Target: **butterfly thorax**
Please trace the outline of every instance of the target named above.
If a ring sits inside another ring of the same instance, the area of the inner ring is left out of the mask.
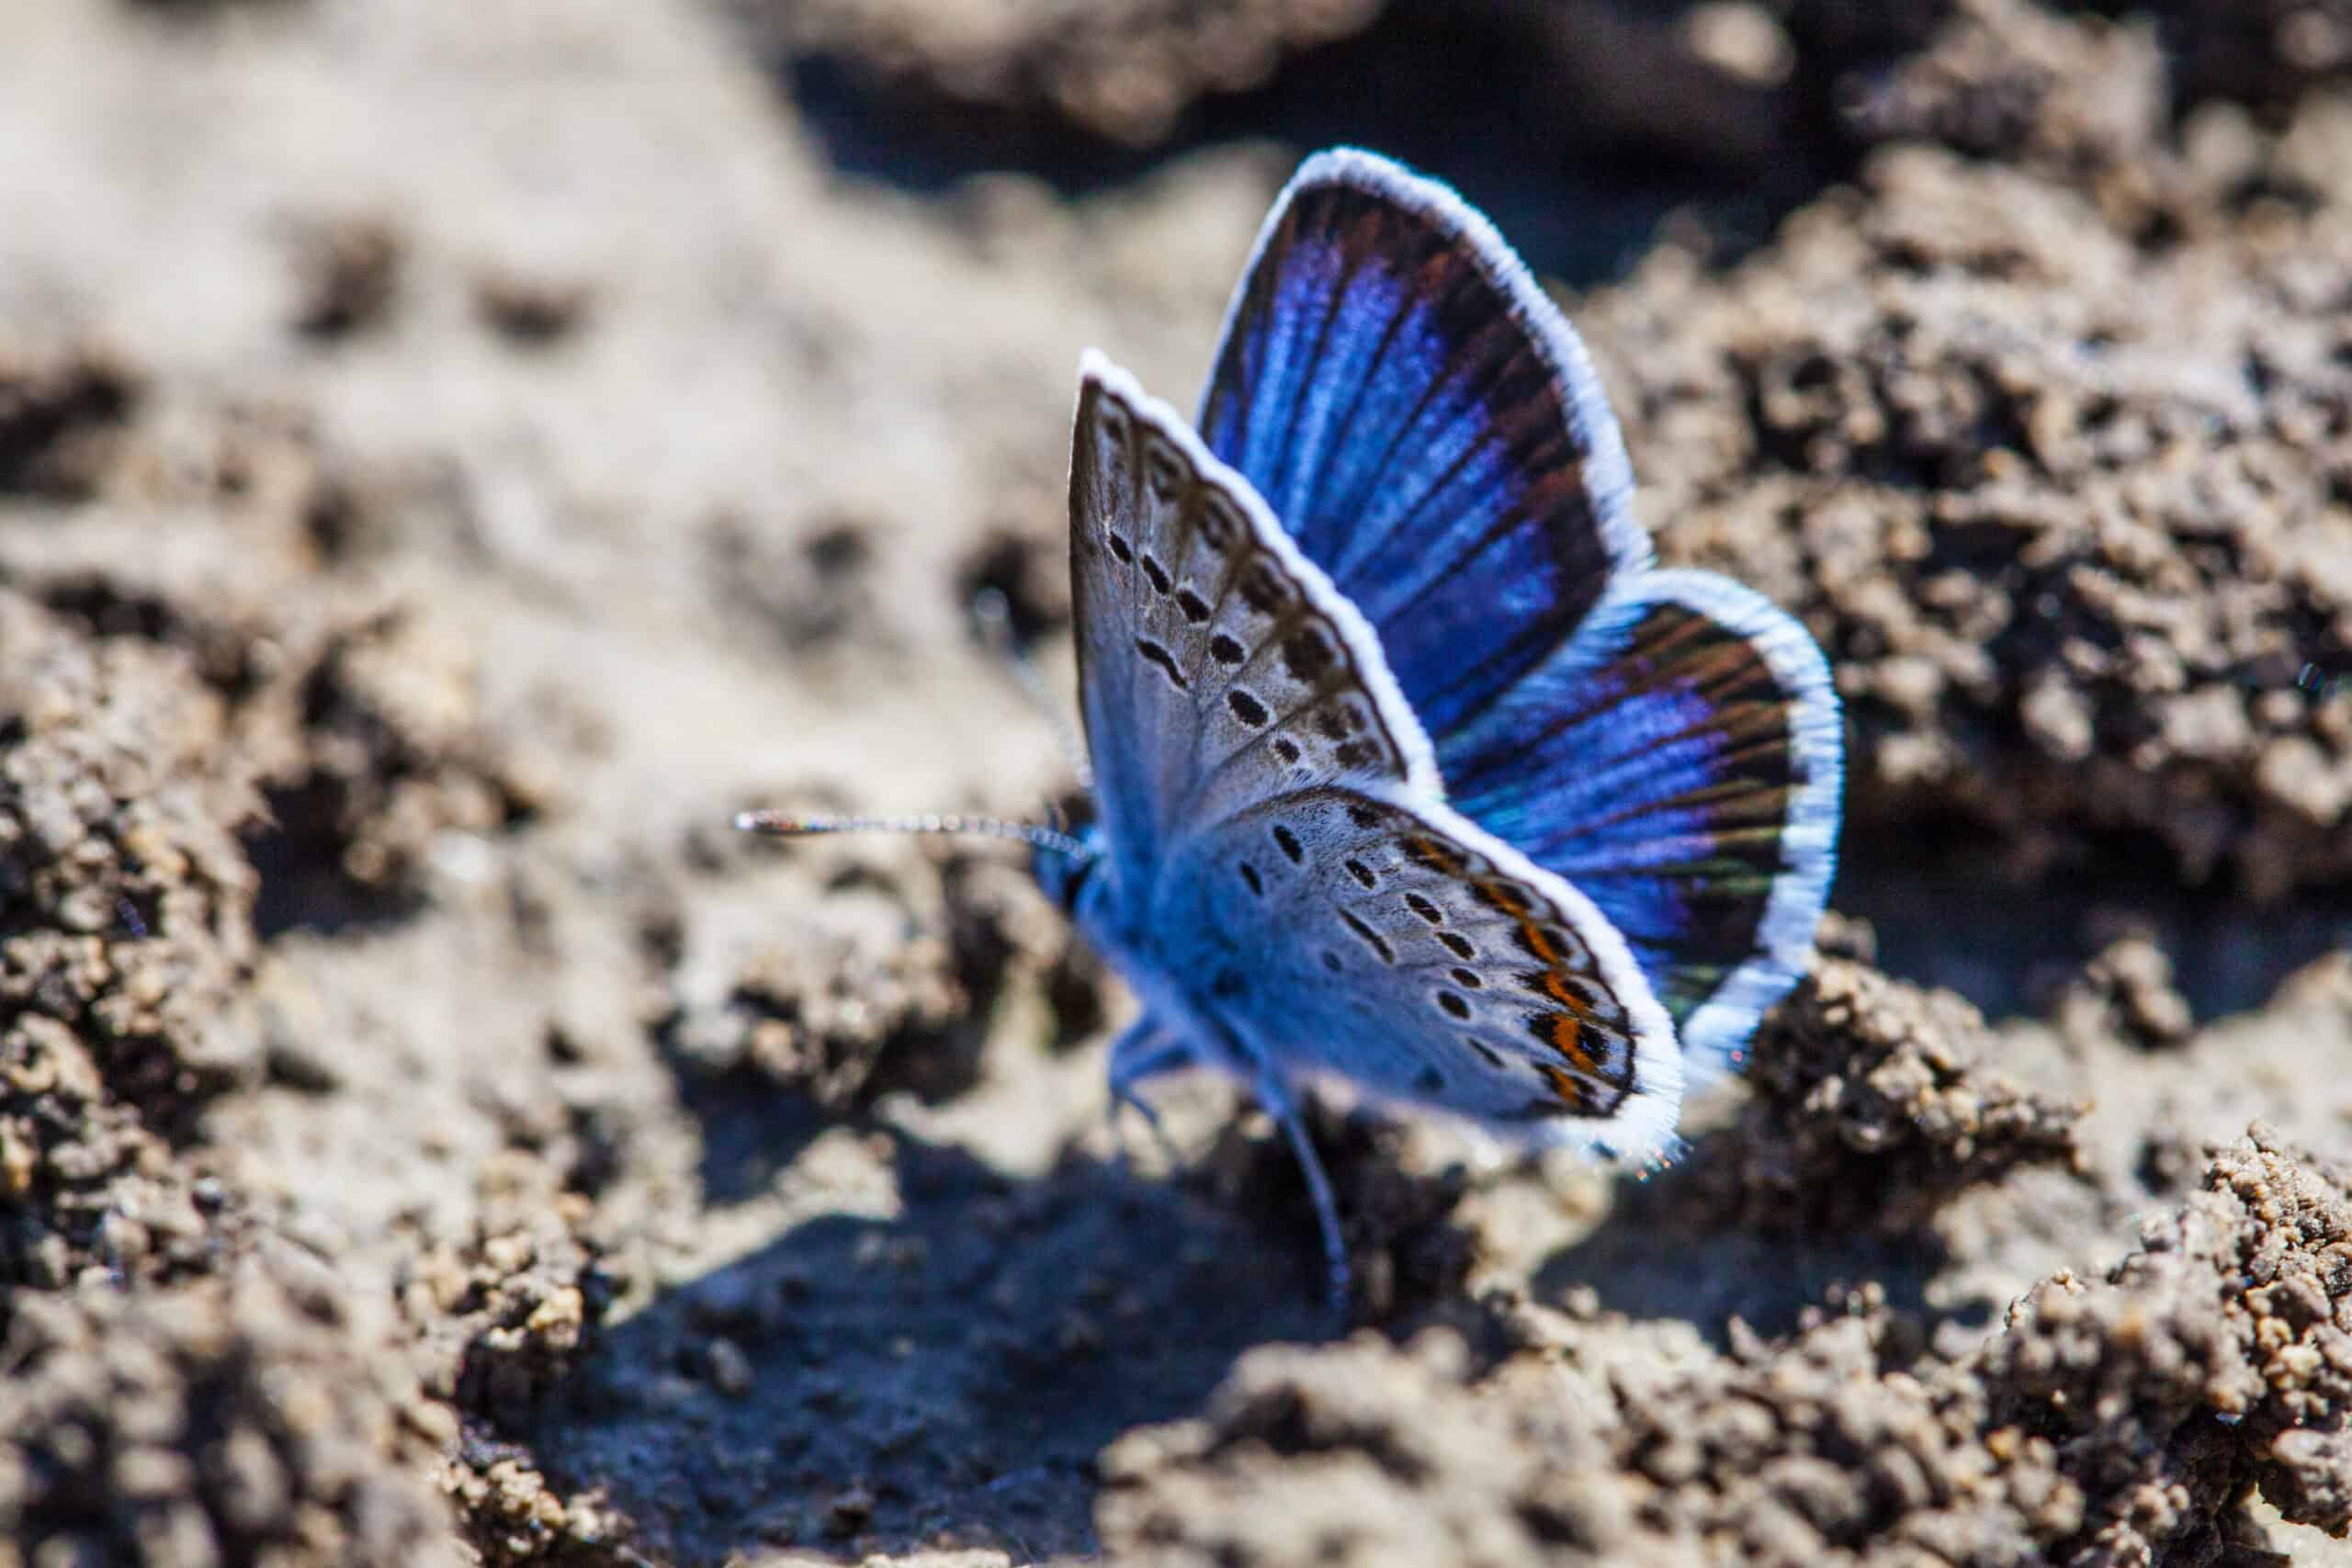
[[[1073,853],[1056,848],[1039,845],[1033,852],[1031,870],[1042,891],[1068,916],[1075,919],[1080,899],[1105,863],[1105,842],[1099,824],[1089,824],[1077,836],[1086,852]]]
[[[1085,941],[1125,979],[1148,1015],[1192,1047],[1195,1058],[1245,1073],[1254,1070],[1255,1055],[1226,1021],[1226,1014],[1250,989],[1248,966],[1222,931],[1204,921],[1176,922],[1154,907],[1148,891],[1124,886],[1099,827],[1091,827],[1081,840],[1101,852],[1083,857],[1040,850],[1032,868],[1043,890],[1060,903]]]

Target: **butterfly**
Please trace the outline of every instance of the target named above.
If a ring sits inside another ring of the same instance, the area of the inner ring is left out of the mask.
[[[1619,429],[1577,334],[1487,220],[1444,186],[1368,152],[1338,148],[1308,158],[1275,201],[1231,301],[1197,420],[1189,423],[1094,350],[1081,359],[1069,485],[1073,624],[1093,819],[1078,832],[944,818],[912,825],[1008,833],[1032,843],[1036,877],[1126,979],[1143,1005],[1109,1053],[1114,1106],[1169,1071],[1208,1066],[1242,1080],[1290,1139],[1316,1205],[1335,1300],[1347,1300],[1347,1258],[1335,1201],[1297,1108],[1306,1083],[1336,1077],[1375,1100],[1452,1114],[1529,1145],[1567,1145],[1634,1165],[1669,1158],[1686,1086],[1737,1066],[1761,1016],[1803,974],[1832,879],[1842,792],[1842,724],[1826,659],[1804,626],[1759,594],[1715,574],[1656,567]],[[867,821],[766,817],[748,825],[825,830]]]

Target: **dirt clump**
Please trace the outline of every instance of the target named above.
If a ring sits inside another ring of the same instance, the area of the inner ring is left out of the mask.
[[[1753,1090],[1731,1126],[1708,1135],[1691,1173],[1692,1185],[1708,1195],[1695,1206],[1736,1227],[1840,1234],[1912,1232],[1959,1192],[2034,1164],[2065,1168],[2075,1159],[2074,1129],[2084,1106],[2029,1089],[1999,1071],[1996,1046],[1976,1010],[1951,992],[1923,990],[1850,960],[1826,957],[1769,1019],[1751,1046],[1744,1077]]]
[[[224,1275],[128,1293],[107,1287],[17,1295],[8,1303],[0,1362],[0,1559],[32,1564],[73,1560],[134,1563],[457,1564],[442,1508],[424,1476],[447,1432],[445,1421],[399,1380],[397,1359],[315,1259],[253,1258]]]
[[[261,806],[250,769],[228,749],[223,713],[177,655],[132,644],[89,644],[20,596],[0,592],[0,716],[13,739],[0,763],[0,886],[10,914],[0,956],[8,998],[27,1015],[45,1016],[77,1032],[99,1051],[111,1090],[164,1130],[183,1124],[193,1105],[236,1082],[258,1059],[254,1035],[238,1002],[256,958],[250,917],[256,886],[235,836]]]
[[[1544,1340],[1480,1379],[1460,1341],[1441,1333],[1401,1348],[1367,1336],[1340,1346],[1261,1350],[1247,1357],[1197,1419],[1126,1437],[1105,1452],[1100,1529],[1120,1562],[1411,1563],[1451,1550],[1479,1562],[2002,1563],[2213,1561],[2256,1540],[2239,1507],[2254,1485],[2290,1519],[2341,1533],[2346,1521],[2340,1435],[2347,1416],[2343,1314],[2352,1286],[2344,1260],[2351,1196],[2342,1179],[2256,1131],[2213,1159],[2201,1194],[2160,1221],[2103,1285],[2062,1275],[2036,1289],[1979,1354],[1939,1366],[1914,1325],[1869,1289],[1812,1313],[1785,1341],[1747,1337],[1721,1355],[1655,1327],[1613,1340],[1603,1320],[1535,1314]]]
[[[36,354],[20,350],[0,356],[0,495],[27,494],[54,501],[89,495],[112,462],[119,435],[142,390],[142,378],[125,357],[92,345]]]

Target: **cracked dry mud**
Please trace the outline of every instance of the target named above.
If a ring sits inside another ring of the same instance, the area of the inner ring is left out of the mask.
[[[1637,6],[1627,0],[1360,3],[348,5],[335,0],[119,0],[17,9],[0,63],[0,1564],[1322,1564],[2352,1562],[2352,10],[2166,0],[2138,23],[2025,0]],[[1296,143],[1350,137],[1455,172],[1561,285],[1617,401],[1663,554],[1734,570],[1803,615],[1831,652],[1852,721],[1847,871],[1814,973],[1766,1022],[1744,1082],[1695,1109],[1690,1157],[1645,1183],[1497,1157],[1433,1126],[1316,1107],[1362,1291],[1352,1325],[1320,1316],[1311,1211],[1281,1140],[1215,1084],[1173,1093],[1168,1151],[1104,1126],[1101,1053],[1129,1003],[1002,852],[898,840],[741,841],[724,824],[752,804],[1030,812],[1069,784],[1059,753],[964,614],[991,586],[1054,679],[1068,678],[1060,497],[1072,365],[1097,342],[1181,403],[1202,374],[1227,286]]]

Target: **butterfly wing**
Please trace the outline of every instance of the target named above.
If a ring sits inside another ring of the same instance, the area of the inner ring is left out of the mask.
[[[1681,1084],[1671,1025],[1619,936],[1581,894],[1445,807],[1432,750],[1362,616],[1286,536],[1249,483],[1209,453],[1178,416],[1097,355],[1082,363],[1071,485],[1073,584],[1081,699],[1119,905],[1153,942],[1145,957],[1179,985],[1136,974],[1149,1000],[1277,1070],[1329,1070],[1382,1094],[1438,1107],[1531,1137],[1645,1156],[1668,1146]]]
[[[1275,205],[1233,302],[1201,417],[1209,446],[1261,488],[1306,550],[1362,608],[1434,743],[1455,807],[1578,886],[1618,926],[1701,1062],[1734,1062],[1761,1013],[1799,975],[1831,881],[1842,763],[1835,695],[1810,636],[1758,595],[1706,574],[1651,571],[1648,540],[1630,513],[1630,474],[1614,419],[1574,333],[1487,222],[1446,189],[1368,153],[1342,151],[1310,158]]]
[[[1213,818],[1261,794],[1320,783],[1399,785],[1435,795],[1439,787],[1430,743],[1387,673],[1377,644],[1360,616],[1284,535],[1250,486],[1210,455],[1178,415],[1096,354],[1082,362],[1071,471],[1072,581],[1081,709],[1097,776],[1096,797],[1125,897],[1141,900],[1170,837],[1183,823]]]
[[[1736,1066],[1759,1016],[1802,976],[1833,876],[1842,784],[1842,735],[1838,703],[1824,656],[1804,626],[1756,592],[1708,572],[1658,570],[1620,583],[1567,647],[1442,744],[1440,760],[1457,807],[1577,886],[1623,935],[1677,1024],[1684,1046],[1701,1064]]]
[[[1630,513],[1631,474],[1617,425],[1576,334],[1487,221],[1450,191],[1370,153],[1340,149],[1310,157],[1274,205],[1232,302],[1201,412],[1200,429],[1210,449],[1252,482],[1300,546],[1370,622],[1403,692],[1431,734],[1440,737],[1537,666],[1577,626],[1614,578],[1649,564],[1649,541]]]
[[[1533,1143],[1575,1145],[1614,1158],[1657,1158],[1671,1148],[1683,1080],[1672,1027],[1617,931],[1577,890],[1442,806],[1325,785],[1263,799],[1179,839],[1152,913],[1157,928],[1188,933],[1182,959],[1205,992],[1219,1021],[1256,1060],[1342,1076],[1374,1093],[1462,1115]]]

